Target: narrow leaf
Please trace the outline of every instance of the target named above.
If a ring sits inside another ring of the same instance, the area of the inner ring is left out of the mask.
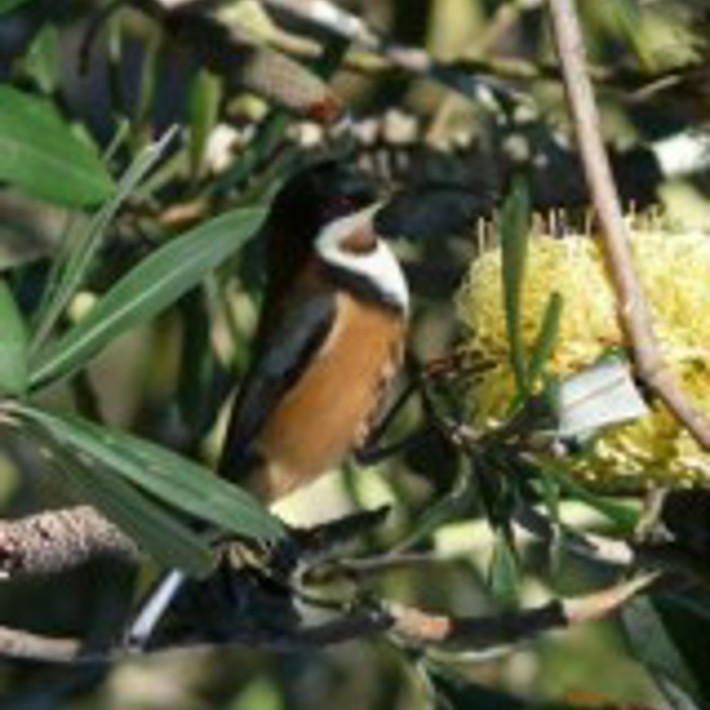
[[[476,499],[476,488],[471,482],[471,473],[467,467],[462,467],[462,472],[457,478],[451,490],[445,495],[437,499],[429,508],[424,511],[414,523],[412,532],[399,542],[391,551],[401,552],[412,548],[419,542],[428,538],[437,528],[469,510]]]
[[[197,518],[208,521],[237,535],[260,540],[274,540],[284,535],[284,528],[280,522],[243,490],[214,475],[204,467],[164,448],[129,434],[99,426],[76,416],[55,414],[23,406],[18,412],[51,433],[57,441],[94,459],[160,500]]]
[[[205,70],[200,70],[193,80],[190,89],[188,108],[190,125],[189,144],[190,174],[192,179],[195,183],[202,176],[203,162],[210,136],[217,122],[222,91],[222,85],[218,78]]]
[[[283,111],[273,110],[260,125],[257,136],[247,144],[238,157],[228,169],[214,181],[213,190],[218,194],[227,192],[231,189],[238,187],[244,188],[245,183],[253,179],[259,168],[269,156],[274,156],[276,147],[281,143],[289,123],[287,115]],[[284,153],[290,153],[287,145],[284,151],[274,163],[279,165],[284,157]]]
[[[215,383],[219,365],[212,346],[211,335],[211,318],[204,289],[195,289],[180,300],[179,306],[182,329],[180,364],[176,401],[184,425],[193,437],[199,439],[206,434],[213,425],[218,414],[221,397]]]
[[[560,512],[561,492],[561,487],[559,482],[547,468],[541,466],[540,473],[540,489],[543,501],[548,512],[551,521],[556,527],[561,524]]]
[[[503,265],[502,272],[507,335],[510,351],[510,358],[520,397],[526,397],[529,393],[525,349],[522,333],[521,317],[523,284],[528,242],[527,237],[530,215],[530,198],[526,182],[521,176],[513,180],[511,189],[504,202],[500,216],[500,235]]]
[[[707,638],[708,623],[697,616],[689,613],[666,599],[645,596],[635,598],[622,610],[622,621],[633,653],[657,678],[661,687],[669,682],[685,691],[698,701],[700,707],[706,707],[710,697],[710,684],[707,673],[710,661],[710,646],[698,640]]]
[[[518,602],[521,577],[518,561],[511,542],[503,533],[499,532],[495,540],[489,573],[490,587],[497,600],[507,607],[513,607]]]
[[[527,378],[528,386],[532,389],[541,375],[553,352],[558,336],[563,304],[562,295],[554,291],[549,298],[537,338],[531,350],[528,366]]]
[[[0,178],[16,185],[35,195],[53,202],[75,206],[88,206],[98,204],[111,194],[114,184],[105,166],[92,146],[81,140],[74,134],[50,102],[7,86],[0,86]]]
[[[55,261],[48,288],[47,297],[40,310],[37,327],[30,348],[34,353],[49,333],[71,298],[82,283],[105,234],[107,228],[126,200],[130,197],[147,174],[162,156],[175,135],[176,129],[167,131],[160,141],[146,148],[129,168],[121,179],[112,197],[102,207],[90,221],[83,231],[73,239],[69,236],[67,240],[69,246]],[[122,132],[120,128],[116,139],[121,140]]]
[[[169,242],[144,260],[117,283],[95,304],[85,318],[55,343],[40,353],[30,375],[30,385],[36,389],[73,373],[82,367],[111,341],[133,327],[152,318],[196,285],[209,271],[217,266],[255,234],[266,214],[264,207],[250,207],[229,212]]]
[[[7,395],[14,396],[22,395],[26,391],[28,378],[27,367],[27,334],[24,320],[5,281],[0,280],[0,397]]]
[[[163,40],[162,33],[158,32],[155,28],[151,28],[144,46],[142,60],[140,65],[137,98],[134,108],[131,123],[135,147],[141,145],[144,138],[148,133],[156,92],[158,77],[158,65],[161,45]]]
[[[562,523],[560,511],[561,503],[561,486],[554,476],[545,467],[540,467],[539,489],[551,524],[552,536],[547,551],[549,557],[552,574],[558,574],[564,569],[565,555],[565,539],[568,532]]]
[[[546,457],[543,463],[549,474],[555,478],[559,485],[561,490],[571,497],[584,503],[615,523],[619,528],[627,532],[633,532],[638,525],[639,515],[637,511],[629,507],[615,502],[609,499],[595,494],[575,481],[565,469],[563,465]]]

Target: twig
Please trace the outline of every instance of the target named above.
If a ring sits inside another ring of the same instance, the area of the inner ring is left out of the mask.
[[[638,593],[648,588],[657,578],[657,574],[645,574],[598,592],[576,598],[555,600],[535,608],[486,617],[457,618],[444,616],[435,616],[412,607],[390,606],[389,610],[393,617],[392,632],[412,642],[433,644],[448,650],[489,655],[501,651],[514,644],[531,640],[539,634],[585,622],[598,620],[611,614]]]
[[[452,556],[441,554],[435,551],[411,552],[379,555],[371,557],[352,558],[328,560],[321,562],[306,569],[303,575],[304,582],[308,584],[325,584],[345,578],[358,580],[405,568],[437,564],[450,561]]]
[[[660,572],[650,572],[639,575],[619,584],[591,594],[567,600],[562,603],[566,619],[568,625],[595,621],[605,617],[619,608],[637,594],[646,590],[660,578]]]
[[[552,18],[553,30],[576,135],[588,184],[601,228],[601,240],[620,307],[619,312],[620,321],[629,338],[633,351],[637,373],[661,399],[671,412],[706,450],[710,450],[710,423],[692,408],[663,359],[652,325],[650,313],[634,268],[628,236],[600,130],[598,110],[595,103],[592,86],[585,68],[585,56],[583,40],[573,0],[548,0]]]
[[[617,568],[629,568],[637,563],[636,551],[632,543],[625,540],[619,540],[596,534],[565,529],[560,541],[565,549],[576,556],[597,563]],[[514,515],[514,521],[519,527],[543,542],[551,544],[558,538],[557,529],[549,519],[529,505],[519,504]]]

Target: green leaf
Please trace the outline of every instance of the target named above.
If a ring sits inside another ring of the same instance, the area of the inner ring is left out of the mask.
[[[547,457],[540,464],[545,467],[548,474],[554,477],[560,487],[567,495],[584,503],[615,523],[622,530],[630,533],[636,530],[639,520],[639,515],[637,511],[629,507],[595,494],[574,480],[562,464]]]
[[[212,523],[236,535],[260,540],[273,541],[283,536],[285,532],[281,522],[243,490],[216,476],[204,467],[164,448],[133,435],[99,426],[77,416],[52,414],[35,408],[23,407],[17,409],[19,414],[49,432],[59,442],[94,459],[163,502],[195,517]]]
[[[543,466],[540,470],[540,492],[551,521],[556,526],[561,525],[560,511],[561,491],[561,487],[559,482],[551,472]]]
[[[7,86],[0,86],[0,178],[18,186],[33,194],[50,201],[73,206],[92,206],[108,198],[114,188],[113,180],[94,149],[75,135],[50,102]]]
[[[503,288],[507,334],[510,351],[510,359],[515,377],[519,395],[524,398],[529,395],[525,349],[522,333],[521,317],[523,284],[528,242],[527,238],[530,215],[530,196],[525,179],[518,175],[513,181],[511,189],[505,200],[501,210],[499,229],[503,262],[502,266]]]
[[[149,127],[158,84],[158,67],[161,45],[163,41],[162,33],[155,27],[150,27],[143,45],[142,59],[138,75],[138,90],[131,123],[134,148],[140,146],[149,134]]]
[[[16,396],[24,394],[27,388],[28,377],[27,366],[27,334],[24,320],[5,281],[0,280],[0,397],[7,395]]]
[[[265,217],[267,210],[263,207],[250,207],[231,211],[167,243],[139,264],[103,295],[82,320],[61,338],[39,354],[30,374],[30,386],[36,389],[75,372],[111,341],[133,327],[155,316],[200,282],[202,278],[254,235]]]
[[[698,707],[707,707],[710,700],[710,679],[707,672],[710,667],[710,646],[704,642],[710,632],[710,622],[675,603],[671,598],[642,596],[634,599],[622,609],[622,619],[632,652],[653,674],[673,707],[689,707],[683,703],[683,698],[687,693],[698,702]],[[671,701],[675,698],[681,702],[675,703]]]
[[[244,188],[245,183],[252,180],[257,173],[259,168],[269,156],[273,156],[277,146],[281,143],[289,123],[287,115],[284,111],[273,110],[259,126],[255,139],[247,144],[238,157],[228,169],[214,181],[213,191],[218,194],[225,193],[236,187]],[[288,144],[274,163],[279,164],[290,151]]]
[[[214,557],[210,546],[188,527],[126,482],[96,462],[87,463],[78,456],[56,450],[56,442],[53,447],[62,471],[83,497],[95,507],[108,519],[121,529],[143,549],[163,565],[184,570],[193,576],[204,577],[214,568]]]
[[[531,350],[528,366],[527,379],[528,387],[532,389],[539,377],[543,374],[545,367],[551,356],[555,346],[559,332],[563,303],[562,295],[557,292],[553,292],[548,301],[539,333]]]
[[[420,541],[425,539],[445,523],[469,511],[476,499],[477,493],[476,487],[471,483],[472,479],[471,472],[468,467],[463,466],[452,487],[443,497],[438,497],[431,506],[420,515],[412,526],[412,531],[394,547],[391,551],[401,552],[412,548]]]
[[[200,288],[189,293],[180,301],[179,308],[182,329],[180,367],[176,397],[176,402],[185,427],[196,440],[202,438],[214,424],[219,411],[220,398],[215,390],[215,375],[218,365],[211,338],[211,317],[204,289]]]
[[[201,177],[204,158],[209,138],[218,120],[220,103],[222,95],[222,85],[219,78],[205,70],[200,70],[193,80],[190,88],[188,108],[190,130],[189,141],[190,174],[192,179],[195,183]]]
[[[489,581],[491,589],[497,600],[507,607],[513,607],[518,603],[521,577],[518,561],[510,539],[500,530],[496,535],[489,573]]]
[[[109,225],[126,200],[132,195],[148,173],[160,159],[175,135],[176,128],[167,131],[159,141],[143,150],[126,172],[121,179],[113,195],[93,217],[82,231],[74,235],[69,234],[65,242],[68,246],[55,258],[47,289],[37,317],[38,323],[33,336],[30,350],[34,354],[47,336],[68,303],[83,281]],[[121,141],[123,132],[120,127],[115,140]]]

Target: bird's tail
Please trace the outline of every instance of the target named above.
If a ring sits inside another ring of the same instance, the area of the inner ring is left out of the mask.
[[[183,571],[175,569],[168,572],[160,579],[142,604],[126,635],[126,643],[129,647],[142,648],[149,644],[155,630],[178,594],[186,582],[187,576]]]

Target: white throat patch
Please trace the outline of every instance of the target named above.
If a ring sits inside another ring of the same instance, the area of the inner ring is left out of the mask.
[[[348,251],[341,246],[344,241],[357,230],[370,227],[372,216],[382,205],[377,204],[335,221],[324,228],[315,241],[316,252],[326,263],[349,272],[365,279],[393,303],[407,313],[409,306],[409,291],[400,265],[390,248],[381,239],[377,240],[375,248],[371,251],[363,253]]]

